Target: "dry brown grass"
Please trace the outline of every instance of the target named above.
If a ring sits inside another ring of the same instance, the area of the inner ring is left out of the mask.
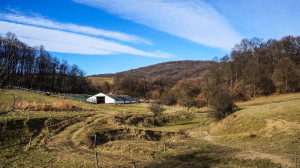
[[[64,101],[56,101],[52,103],[52,107],[55,109],[60,109],[62,111],[69,111],[74,109],[74,107],[76,108],[71,102],[67,100],[62,100]]]
[[[100,105],[83,103],[78,101],[69,101],[55,97],[16,91],[7,92],[18,94],[21,100],[28,100],[15,103],[19,107],[16,111],[0,116],[0,128],[4,125],[8,140],[7,144],[13,144],[20,139],[19,134],[24,134],[27,142],[29,135],[26,128],[22,128],[25,122],[29,129],[34,128],[40,129],[45,126],[32,142],[32,149],[24,150],[18,146],[0,150],[0,163],[5,167],[95,167],[95,151],[98,151],[99,167],[131,167],[131,161],[135,162],[137,167],[234,167],[280,167],[270,162],[279,158],[271,151],[266,149],[267,147],[284,153],[279,144],[290,144],[283,147],[298,149],[297,138],[294,133],[298,133],[300,116],[298,112],[299,97],[290,96],[274,100],[256,101],[240,104],[241,110],[230,116],[219,125],[215,124],[207,125],[213,121],[204,114],[209,108],[193,109],[196,113],[181,112],[179,106],[165,107],[167,109],[161,117],[165,120],[158,126],[153,124],[153,117],[147,108],[148,104],[138,104],[114,105],[104,104]],[[74,106],[84,108],[93,108],[94,112],[71,112]],[[5,107],[13,101],[11,96],[0,96],[0,103],[4,102]],[[93,146],[95,132],[97,135],[99,142],[95,148],[88,148]],[[54,112],[37,110],[54,109],[67,110],[69,111]],[[36,118],[45,122],[41,124],[30,123]],[[163,152],[163,138],[166,142],[166,152]],[[159,135],[157,139],[152,137],[155,133]],[[17,110],[27,108],[36,110]],[[273,105],[264,105],[270,101]],[[102,138],[108,138],[108,140],[102,142]],[[2,124],[8,121],[12,124]],[[16,127],[16,122],[21,128]],[[250,125],[251,129],[246,129]],[[28,147],[27,143],[24,148]]]
[[[105,82],[109,82],[107,83],[111,84],[113,83],[113,77],[88,77],[88,79],[90,79],[94,85],[99,86],[105,83]]]
[[[59,101],[55,101],[50,104],[49,103],[39,102],[40,103],[35,102],[21,101],[17,103],[16,104],[14,108],[17,109],[23,110],[38,111],[89,111],[92,109],[83,108],[74,106],[71,101],[67,100],[57,100]],[[12,109],[13,107],[13,105],[8,105],[7,107],[8,109]]]
[[[268,158],[277,163],[281,163],[286,166],[290,158],[290,153],[296,152],[300,152],[300,141],[299,137],[300,133],[300,110],[299,106],[300,100],[300,94],[298,93],[294,94],[279,95],[259,98],[246,102],[237,103],[240,108],[240,110],[224,119],[220,122],[211,125],[209,132],[214,140],[219,144],[241,149],[250,153],[244,157],[253,158],[248,155],[250,155],[262,158]]]

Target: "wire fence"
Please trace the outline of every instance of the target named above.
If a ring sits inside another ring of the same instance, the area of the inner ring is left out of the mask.
[[[79,94],[65,93],[56,92],[46,91],[39,90],[26,88],[18,86],[6,86],[3,88],[8,89],[20,90],[26,92],[32,92],[40,94],[45,94],[43,95],[58,97],[74,100],[83,101],[81,102],[86,102],[86,99],[92,95],[83,94]]]

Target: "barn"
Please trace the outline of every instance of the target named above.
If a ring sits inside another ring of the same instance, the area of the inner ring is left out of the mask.
[[[86,101],[92,103],[98,104],[102,104],[106,103],[107,104],[111,103],[116,104],[125,104],[136,103],[137,101],[131,97],[126,95],[122,95],[108,94],[100,93],[88,98]]]

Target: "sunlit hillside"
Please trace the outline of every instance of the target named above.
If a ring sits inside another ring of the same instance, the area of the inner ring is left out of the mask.
[[[300,101],[300,94],[291,94],[258,98],[251,101],[239,103],[239,110],[218,123],[206,115],[212,111],[207,108],[200,109],[192,108],[190,112],[186,112],[186,108],[174,106],[165,106],[166,110],[161,116],[154,118],[148,109],[149,104],[113,105],[97,105],[40,94],[17,91],[6,91],[1,94],[1,109],[10,108],[12,104],[14,95],[16,100],[16,107],[15,111],[1,112],[0,116],[1,136],[1,156],[0,161],[4,167],[95,167],[95,151],[97,151],[100,167],[132,167],[132,161],[139,167],[250,167],[276,167],[288,165],[293,152],[299,152],[300,112],[298,105]],[[52,104],[58,101],[68,101],[72,106],[83,109],[79,111],[73,110],[59,111],[44,111],[39,109],[44,105]],[[24,102],[34,102],[37,108],[29,110],[24,110]],[[96,147],[94,137],[96,133],[97,137]],[[32,138],[31,145],[29,149],[30,136]],[[167,144],[164,152],[164,140]]]
[[[109,82],[107,83],[112,84],[113,82],[113,77],[86,77],[91,80],[94,85],[99,86],[103,85],[105,82]]]

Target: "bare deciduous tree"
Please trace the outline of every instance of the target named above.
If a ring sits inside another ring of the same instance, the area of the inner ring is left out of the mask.
[[[153,113],[153,117],[156,117],[162,114],[163,111],[165,111],[165,108],[159,103],[150,103],[148,107],[149,110]]]

